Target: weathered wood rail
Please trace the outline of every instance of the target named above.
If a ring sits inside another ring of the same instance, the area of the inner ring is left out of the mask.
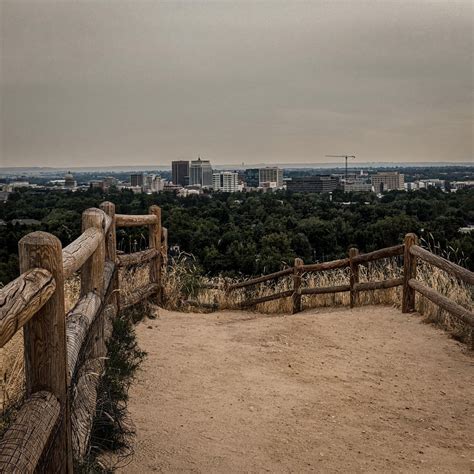
[[[82,234],[64,249],[56,236],[43,232],[32,232],[19,241],[20,276],[0,290],[0,347],[4,346],[19,329],[23,327],[26,392],[26,400],[0,442],[0,472],[72,472],[74,463],[82,460],[87,451],[97,398],[96,387],[103,371],[112,324],[121,306],[126,307],[153,296],[159,302],[162,295],[161,267],[167,256],[167,231],[161,225],[161,209],[156,206],[150,207],[149,214],[132,216],[116,214],[114,204],[104,201],[99,209],[93,208],[84,211],[82,218]],[[149,250],[116,257],[116,228],[120,226],[149,226]],[[150,283],[136,289],[130,299],[120,298],[118,268],[146,263],[150,265]],[[79,270],[81,281],[80,297],[72,310],[65,314],[64,281]]]
[[[303,309],[302,296],[328,294],[343,292],[350,292],[350,308],[358,304],[358,296],[360,292],[402,287],[402,312],[407,313],[415,310],[415,292],[419,293],[472,328],[474,328],[474,312],[460,305],[415,279],[416,273],[417,261],[421,260],[435,266],[467,284],[474,285],[474,273],[448,260],[433,254],[417,245],[417,237],[413,234],[406,234],[403,244],[377,250],[369,253],[361,254],[354,248],[349,249],[349,256],[345,258],[327,262],[311,264],[304,264],[300,258],[295,259],[294,266],[276,272],[226,286],[221,289],[229,293],[242,288],[254,287],[259,284],[293,275],[293,288],[288,290],[250,299],[246,299],[239,304],[241,308],[246,308],[270,301],[282,298],[292,298],[292,313],[298,313]],[[359,282],[359,265],[379,260],[403,255],[403,277],[379,281]],[[321,272],[345,268],[349,269],[349,283],[340,285],[325,287],[302,287],[302,274],[307,273]]]

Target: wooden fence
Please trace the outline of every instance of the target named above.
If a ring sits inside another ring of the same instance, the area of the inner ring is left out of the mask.
[[[153,296],[159,303],[162,297],[162,266],[167,257],[167,231],[161,226],[161,209],[156,206],[151,206],[147,215],[116,215],[114,203],[104,202],[100,207],[86,210],[82,217],[82,234],[63,250],[57,237],[44,232],[35,232],[27,235],[19,241],[21,276],[0,290],[0,347],[4,346],[19,329],[23,327],[26,388],[26,401],[0,442],[0,472],[32,472],[36,470],[59,472],[73,472],[73,459],[79,461],[86,455],[96,404],[96,388],[104,367],[107,341],[111,334],[112,321],[120,310]],[[350,306],[356,306],[360,291],[403,287],[402,312],[410,312],[415,310],[415,292],[419,293],[474,328],[474,313],[416,280],[417,260],[422,260],[443,270],[470,285],[474,285],[474,273],[420,247],[414,234],[407,234],[403,244],[363,254],[352,248],[347,258],[322,263],[306,264],[300,259],[295,259],[294,266],[278,272],[230,285],[224,289],[228,292],[292,275],[293,289],[241,302],[241,308],[280,298],[292,297],[293,314],[302,311],[302,296],[350,291]],[[404,255],[403,277],[373,282],[359,282],[359,266],[376,260]],[[116,227],[149,226],[149,249],[126,255],[116,255]],[[149,263],[150,283],[136,289],[127,298],[120,298],[118,268]],[[309,288],[302,287],[304,272],[319,272],[341,268],[350,268],[349,283],[340,286]],[[80,298],[72,310],[65,315],[64,280],[80,270],[81,284]]]
[[[100,207],[86,210],[82,216],[82,234],[64,249],[56,236],[43,232],[32,232],[19,241],[20,276],[0,290],[0,348],[23,326],[26,393],[26,400],[0,442],[0,471],[20,473],[37,471],[58,472],[73,472],[73,460],[80,461],[84,458],[88,446],[97,398],[96,388],[104,367],[107,341],[112,331],[112,322],[120,309],[134,304],[150,296],[160,301],[162,294],[161,269],[167,253],[167,232],[161,225],[161,209],[156,206],[151,206],[147,215],[115,215],[115,205],[105,201]],[[149,250],[133,254],[116,256],[116,228],[120,226],[149,226]],[[150,269],[150,283],[135,290],[130,298],[120,298],[118,268],[148,262]],[[81,287],[79,299],[71,311],[65,314],[64,281],[80,270]]]
[[[305,265],[301,259],[295,259],[294,266],[280,271],[230,285],[222,289],[229,293],[238,289],[254,286],[267,281],[274,280],[292,275],[293,283],[293,288],[288,290],[246,300],[240,303],[241,308],[250,307],[265,302],[288,297],[292,297],[292,313],[299,313],[302,309],[302,296],[346,292],[350,292],[350,304],[351,308],[358,304],[358,294],[363,291],[392,288],[402,286],[402,312],[407,313],[415,310],[415,292],[418,292],[429,300],[459,319],[470,328],[474,328],[474,314],[471,309],[467,309],[416,280],[417,261],[421,260],[437,267],[467,284],[474,285],[474,273],[448,260],[433,254],[419,246],[415,234],[406,234],[403,244],[381,249],[365,254],[359,254],[357,249],[351,247],[347,258],[322,263],[310,264]],[[371,282],[359,282],[359,265],[378,260],[403,255],[403,277]],[[321,272],[349,267],[349,283],[337,286],[308,288],[302,288],[302,274],[310,272]]]

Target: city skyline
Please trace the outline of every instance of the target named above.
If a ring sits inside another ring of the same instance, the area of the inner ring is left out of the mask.
[[[355,2],[188,3],[118,2],[18,2],[0,1],[1,72],[0,167],[25,166],[79,167],[128,165],[132,161],[146,167],[200,154],[217,165],[244,162],[248,165],[306,163],[313,166],[327,162],[326,154],[354,153],[362,162],[410,163],[415,162],[473,162],[472,42],[472,4],[466,1],[440,2],[415,1]]]

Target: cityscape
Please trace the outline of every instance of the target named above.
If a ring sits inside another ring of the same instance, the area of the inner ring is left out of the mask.
[[[170,169],[158,171],[111,172],[107,175],[99,171],[86,174],[79,172],[80,180],[69,170],[62,176],[56,171],[23,174],[19,172],[0,173],[0,201],[6,201],[11,193],[19,189],[34,189],[39,190],[52,189],[74,191],[92,189],[106,192],[112,189],[121,190],[130,190],[134,193],[173,193],[181,197],[219,192],[224,193],[251,192],[255,191],[264,193],[284,190],[297,193],[331,193],[338,191],[349,193],[374,193],[380,196],[385,192],[394,191],[413,191],[429,188],[436,188],[446,192],[455,192],[460,189],[474,188],[474,173],[471,166],[460,166],[453,169],[465,171],[459,176],[444,178],[442,172],[434,173],[429,177],[424,177],[409,168],[402,168],[402,171],[377,167],[352,167],[348,170],[336,167],[329,172],[319,169],[314,170],[304,169],[297,172],[292,168],[288,169],[277,166],[266,166],[250,168],[215,169],[210,161],[199,157],[194,160],[172,160]],[[437,167],[438,171],[444,167]]]

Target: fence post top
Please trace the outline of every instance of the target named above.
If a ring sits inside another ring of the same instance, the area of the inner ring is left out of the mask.
[[[61,241],[57,237],[50,233],[43,231],[36,231],[29,233],[22,237],[19,241],[19,246],[24,245],[45,245],[53,247],[57,247],[62,248]]]
[[[407,233],[406,235],[405,233],[404,241],[411,241],[416,242],[417,240],[417,235],[414,233]]]

